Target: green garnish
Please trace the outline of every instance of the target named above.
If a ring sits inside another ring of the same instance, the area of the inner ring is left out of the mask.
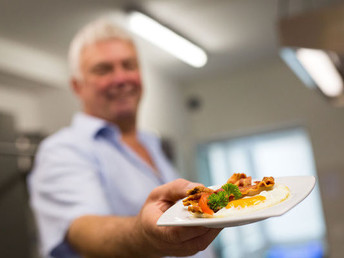
[[[233,184],[228,183],[224,185],[223,184],[222,188],[228,195],[229,197],[231,193],[232,194],[233,194],[236,200],[237,199],[241,198],[242,195],[238,187],[239,186],[237,186]]]
[[[224,207],[226,207],[229,201],[229,195],[233,195],[235,199],[239,199],[242,195],[239,189],[236,185],[228,183],[228,184],[223,185],[222,188],[225,191],[220,191],[216,193],[211,194],[208,198],[208,206],[215,212]]]
[[[208,198],[208,206],[214,211],[216,211],[226,206],[228,203],[229,202],[225,192],[223,191],[220,192],[211,194]]]

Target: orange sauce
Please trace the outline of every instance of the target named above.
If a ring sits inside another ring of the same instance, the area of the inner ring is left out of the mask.
[[[266,197],[258,195],[258,196],[251,197],[237,200],[230,201],[227,205],[226,208],[229,209],[233,207],[236,208],[243,208],[251,206],[257,205],[265,201],[266,199]]]

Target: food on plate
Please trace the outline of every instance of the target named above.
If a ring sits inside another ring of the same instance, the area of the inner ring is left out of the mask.
[[[202,186],[198,186],[188,191],[187,196],[183,201],[184,206],[188,206],[188,210],[197,217],[220,217],[238,215],[251,212],[275,205],[287,199],[290,194],[290,192],[287,186],[275,183],[274,177],[265,177],[260,181],[256,181],[252,185],[252,178],[242,173],[235,173],[228,179],[227,183],[220,188],[216,190]]]

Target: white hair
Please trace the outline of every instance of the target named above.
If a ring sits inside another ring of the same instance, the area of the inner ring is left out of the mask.
[[[75,36],[70,45],[68,57],[69,61],[71,76],[77,79],[81,79],[82,77],[80,66],[80,56],[82,51],[85,46],[93,44],[99,41],[110,39],[118,39],[128,41],[133,43],[133,39],[129,33],[121,28],[108,18],[102,18],[92,22],[88,24],[80,30]]]

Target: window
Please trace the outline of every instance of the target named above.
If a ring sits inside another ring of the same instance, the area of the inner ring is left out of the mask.
[[[312,175],[317,176],[312,151],[311,143],[306,131],[302,128],[294,128],[283,130],[214,142],[199,145],[197,157],[200,178],[203,183],[211,185],[221,185],[234,173],[244,173],[259,180],[265,176],[279,177],[286,176]],[[325,236],[326,232],[322,209],[321,200],[317,184],[312,193],[299,205],[281,217],[273,218],[260,222],[238,227],[230,228],[223,230],[217,243],[221,257],[241,258],[246,257],[256,258],[265,257],[271,258],[278,257],[299,257],[308,258],[323,257],[326,249]]]

